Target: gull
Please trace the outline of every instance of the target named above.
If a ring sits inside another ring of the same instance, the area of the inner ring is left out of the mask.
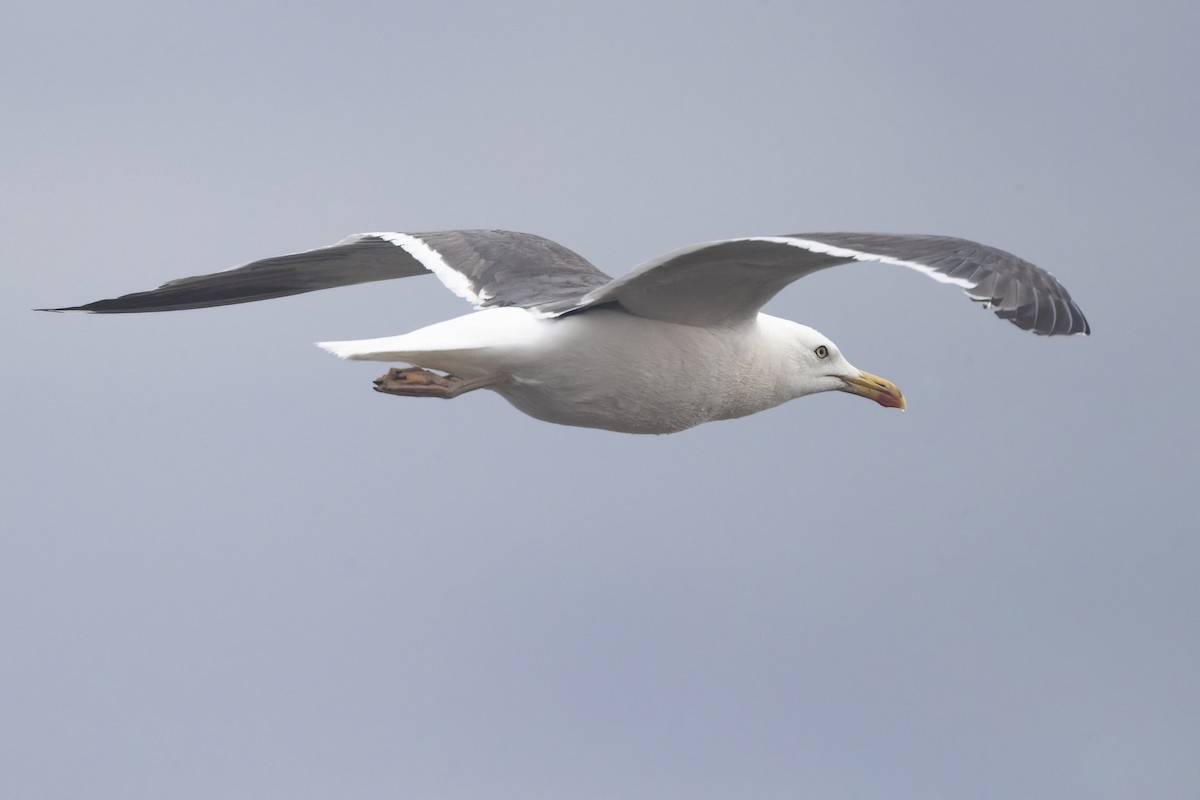
[[[155,289],[77,306],[40,310],[120,313],[181,310],[255,301],[342,286],[432,273],[450,290],[476,307],[474,312],[398,336],[317,344],[340,358],[403,363],[375,381],[375,390],[399,396],[451,398],[483,388],[497,393],[522,412],[547,422],[641,434],[669,434],[712,421],[743,417],[807,395],[836,390],[871,399],[882,406],[904,409],[907,401],[894,383],[853,367],[829,338],[805,325],[762,313],[761,307],[788,284],[822,269],[860,261],[904,266],[956,287],[1014,325],[1041,335],[1088,335],[1090,326],[1063,286],[1051,274],[1003,250],[954,237],[904,234],[821,233],[735,238],[693,245],[658,257],[615,280],[563,245],[533,234],[499,230],[449,230],[423,233],[382,232],[357,234],[327,247],[268,258],[220,272],[173,280]]]

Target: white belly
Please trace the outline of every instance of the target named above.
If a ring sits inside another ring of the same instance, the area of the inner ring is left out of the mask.
[[[616,310],[600,309],[543,322],[548,332],[519,364],[512,364],[508,379],[491,387],[524,413],[549,422],[635,433],[670,433],[709,421],[751,414],[777,404],[766,369],[750,345],[757,328],[752,325],[737,329],[708,329],[649,320]]]
[[[709,421],[752,414],[790,399],[779,387],[780,355],[762,336],[761,321],[729,328],[704,328],[644,319],[619,310],[598,309],[558,318],[541,318],[522,309],[503,308],[480,311],[396,337],[321,345],[345,358],[405,362],[481,383],[530,416],[554,423],[636,433],[671,433]]]

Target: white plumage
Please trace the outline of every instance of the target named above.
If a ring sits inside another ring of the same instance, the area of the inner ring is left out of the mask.
[[[494,391],[531,416],[551,422],[634,433],[671,433],[710,421],[745,416],[811,393],[838,390],[867,397],[885,406],[905,408],[905,400],[894,384],[853,367],[829,339],[809,327],[760,313],[761,306],[788,283],[820,269],[860,260],[906,266],[958,287],[1019,327],[1044,335],[1088,334],[1089,325],[1062,285],[1048,273],[1004,251],[960,239],[936,236],[831,233],[734,239],[693,246],[658,258],[615,280],[563,246],[535,235],[503,231],[445,231],[359,234],[330,247],[261,260],[232,270],[172,281],[156,289],[57,311],[78,310],[102,313],[178,310],[252,301],[351,284],[432,273],[478,311],[398,336],[320,344],[342,358],[407,363],[375,381],[377,390],[396,395],[451,398],[480,388]]]

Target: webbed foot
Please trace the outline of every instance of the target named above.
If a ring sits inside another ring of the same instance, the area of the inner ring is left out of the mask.
[[[431,397],[449,399],[464,391],[469,390],[466,382],[453,376],[440,374],[418,367],[403,368],[393,368],[373,382],[376,391],[399,396],[422,397]]]

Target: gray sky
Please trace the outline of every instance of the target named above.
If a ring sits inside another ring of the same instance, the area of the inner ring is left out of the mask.
[[[1200,280],[1187,255],[1200,213],[1196,42],[1200,15],[1195,2],[946,3],[540,4],[8,3],[0,27],[2,352],[0,529],[0,796],[160,798],[1195,798],[1200,791],[1200,554],[1193,302]],[[829,334],[854,364],[898,382],[910,401],[905,415],[842,394],[810,397],[754,417],[664,437],[637,437],[536,423],[483,391],[448,403],[383,397],[369,390],[382,365],[340,363],[310,342],[398,334],[468,309],[431,277],[220,309],[127,317],[33,314],[29,308],[89,301],[367,231],[509,227],[554,237],[615,275],[674,247],[729,236],[841,230],[947,233],[1001,246],[1052,270],[1069,287],[1094,326],[1091,339],[1047,340],[1022,333],[919,274],[872,264],[828,270],[791,287],[767,308]]]

